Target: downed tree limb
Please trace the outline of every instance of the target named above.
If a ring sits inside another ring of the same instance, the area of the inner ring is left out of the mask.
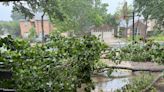
[[[8,89],[0,88],[0,92],[16,92],[16,90],[14,89]]]
[[[117,66],[107,66],[103,68],[101,68],[95,69],[99,72],[103,72],[106,71],[110,69],[120,69],[131,70],[132,72],[141,71],[155,72],[160,72],[164,71],[164,68],[135,68],[131,67]]]
[[[152,82],[151,84],[147,86],[144,90],[141,91],[143,92],[149,92],[149,91],[154,84],[158,81],[164,76],[164,72],[163,72],[157,76]]]

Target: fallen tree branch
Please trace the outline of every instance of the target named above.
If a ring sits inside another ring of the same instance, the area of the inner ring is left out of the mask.
[[[0,88],[0,92],[16,92],[16,90],[14,89],[8,89]]]
[[[149,92],[149,91],[154,84],[164,76],[164,72],[163,72],[157,76],[152,82],[151,84],[147,86],[144,90],[141,91],[143,92]]]
[[[99,72],[103,72],[106,71],[110,69],[120,69],[131,70],[132,72],[141,71],[155,72],[160,72],[164,71],[164,68],[134,68],[130,67],[116,66],[107,66],[103,68],[101,68],[95,69]]]

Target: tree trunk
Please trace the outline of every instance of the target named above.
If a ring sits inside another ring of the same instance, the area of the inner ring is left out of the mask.
[[[43,44],[45,39],[44,36],[44,19],[45,11],[41,17],[41,22],[42,34],[42,42]]]
[[[118,37],[117,36],[118,27],[116,27],[118,26],[114,27],[114,37]]]
[[[135,22],[134,24],[135,20],[135,12],[133,10],[133,24],[132,37],[133,42],[135,40],[135,36],[134,38],[135,34]]]
[[[146,20],[146,26],[144,38],[146,41],[147,29],[147,18]]]
[[[144,33],[144,43],[146,41],[147,35],[147,29],[148,25],[147,27],[148,21],[148,15],[145,20],[146,20],[146,27]]]
[[[141,71],[155,72],[163,72],[164,70],[164,68],[135,68],[131,67],[117,66],[107,66],[103,68],[100,68],[96,69],[96,71],[101,72],[108,71],[106,70],[113,69],[118,69],[131,70],[132,72]]]
[[[104,34],[104,30],[100,30],[102,31],[102,42],[104,39],[103,40],[104,36],[103,38]]]
[[[125,36],[127,39],[128,35],[128,23],[129,25],[128,21],[126,24],[126,29]]]

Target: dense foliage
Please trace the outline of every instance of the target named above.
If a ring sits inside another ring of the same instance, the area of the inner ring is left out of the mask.
[[[13,72],[13,76],[12,80],[0,80],[0,87],[7,88],[15,88],[18,92],[35,91],[41,91],[72,92],[76,92],[78,88],[83,87],[82,84],[87,85],[84,91],[90,92],[94,86],[91,79],[91,76],[94,70],[98,67],[97,65],[101,55],[101,52],[106,49],[106,45],[100,42],[96,37],[92,36],[86,36],[78,38],[74,37],[70,37],[66,38],[56,34],[51,36],[44,45],[38,44],[31,46],[28,42],[21,40],[13,40],[10,36],[0,39],[1,55],[0,59],[2,63],[3,62],[7,69],[11,70]],[[141,43],[134,43],[124,47],[120,49],[117,49],[110,51],[109,57],[117,63],[121,63],[121,60],[142,61],[150,61],[154,62],[163,63],[163,46],[161,46],[157,43],[152,42],[151,40],[146,43],[141,45]],[[132,84],[127,85],[123,90],[133,90],[134,92],[144,88],[146,86],[152,81],[152,78],[142,77],[133,80]],[[146,81],[140,80],[141,78],[145,78]],[[143,85],[140,84],[143,83]]]
[[[28,92],[39,91],[44,92],[42,91],[57,92],[76,92],[76,89],[81,87],[81,84],[84,84],[88,86],[85,89],[85,91],[90,92],[91,88],[94,88],[94,85],[92,84],[91,75],[95,67],[94,68],[95,63],[99,61],[100,55],[100,54],[106,47],[106,45],[105,45],[99,41],[100,40],[93,36],[85,36],[80,38],[72,37],[67,38],[59,35],[54,35],[56,36],[51,36],[51,37],[48,42],[43,45],[37,44],[31,47],[29,43],[22,40],[15,40],[10,37],[11,36],[1,39],[0,42],[1,47],[5,48],[7,50],[1,50],[1,57],[0,55],[1,60],[5,65],[6,66],[10,66],[11,71],[13,72],[13,76],[12,81],[3,80],[1,83],[0,87],[14,88],[19,92]],[[9,83],[5,85],[4,83],[8,83],[7,82]]]
[[[107,4],[103,4],[102,5],[101,0],[72,0],[71,2],[68,0],[63,1],[58,2],[59,4],[59,10],[64,14],[65,18],[65,20],[64,21],[60,21],[60,19],[51,18],[53,23],[57,26],[60,31],[70,31],[76,33],[82,33],[80,34],[87,32],[90,28],[94,26],[98,26],[102,25],[105,19],[105,17],[107,14],[107,9],[106,9],[108,5]]]
[[[19,23],[14,21],[7,22],[5,21],[0,21],[0,35],[6,34],[6,33],[11,35],[15,36],[15,37],[20,35],[20,30]]]
[[[136,42],[128,45],[122,48],[112,49],[112,50],[109,54],[109,58],[112,58],[110,59],[120,61],[123,60],[133,61],[140,62],[156,62],[162,64],[164,64],[164,46],[163,46],[156,42],[154,42],[151,40],[147,41],[146,43]]]
[[[138,13],[143,15],[143,16],[146,20],[149,19],[153,19],[157,21],[159,27],[162,28],[164,24],[164,14],[161,12],[164,12],[164,0],[144,0],[146,1],[140,0],[135,0],[135,4],[134,2],[135,6],[135,8]]]
[[[19,12],[20,15],[27,17],[30,19],[34,17],[36,12],[40,12],[44,14],[41,16],[47,15],[51,21],[51,22],[55,23],[56,27],[62,31],[71,31],[69,30],[78,31],[85,31],[89,29],[90,27],[94,25],[97,26],[101,25],[104,21],[105,17],[107,13],[107,8],[108,4],[101,3],[101,0],[71,0],[73,1],[67,0],[27,0],[23,2],[21,1],[13,1],[13,12],[12,17],[16,19],[19,19],[19,15],[18,18],[14,15],[17,15],[13,13],[18,12]],[[4,2],[6,3],[3,3],[8,5],[10,3]],[[27,5],[28,7],[25,6]]]
[[[35,28],[32,26],[29,31],[28,38],[27,40],[31,41],[32,42],[33,42],[37,35]]]
[[[131,79],[130,84],[128,84],[120,90],[117,90],[117,92],[136,92],[144,90],[147,86],[149,86],[152,81],[153,81],[154,77],[153,75],[149,73],[149,74],[144,72],[142,73],[140,73],[142,74],[137,77],[132,78],[132,81]],[[157,92],[157,89],[153,87],[151,87],[149,91],[150,92]]]
[[[11,17],[13,21],[18,21],[22,19],[25,19],[25,16],[22,16],[24,15],[16,11],[12,11]]]

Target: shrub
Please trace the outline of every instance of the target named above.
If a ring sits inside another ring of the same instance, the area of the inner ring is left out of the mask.
[[[134,61],[139,62],[148,62],[146,61],[152,62],[156,62],[162,64],[164,63],[163,60],[164,62],[164,46],[162,46],[158,43],[154,42],[150,40],[143,44],[138,42],[133,43],[126,46],[122,48],[116,49],[112,49],[114,50],[110,52],[108,56],[109,56],[109,58],[116,61],[117,60],[121,61],[122,60]]]
[[[22,40],[15,40],[10,37],[6,37],[6,38],[0,40],[0,47],[4,47],[8,50],[7,51],[1,52],[1,56],[0,57],[3,61],[5,65],[9,65],[12,67],[10,68],[13,73],[13,77],[11,81],[10,82],[6,82],[6,80],[0,82],[4,84],[3,82],[10,83],[2,86],[2,84],[1,83],[0,87],[13,88],[14,88],[19,92],[33,92],[37,91],[42,92],[75,92],[78,87],[81,87],[81,84],[85,84],[88,86],[84,89],[88,92],[90,92],[90,89],[95,87],[92,83],[91,76],[92,72],[94,69],[95,63],[99,61],[100,55],[103,50],[107,47],[105,44],[100,42],[99,39],[94,36],[85,36],[80,38],[72,37],[67,38],[59,35],[52,35],[49,40],[48,42],[43,45],[38,44],[32,47],[31,47],[29,43]]]

